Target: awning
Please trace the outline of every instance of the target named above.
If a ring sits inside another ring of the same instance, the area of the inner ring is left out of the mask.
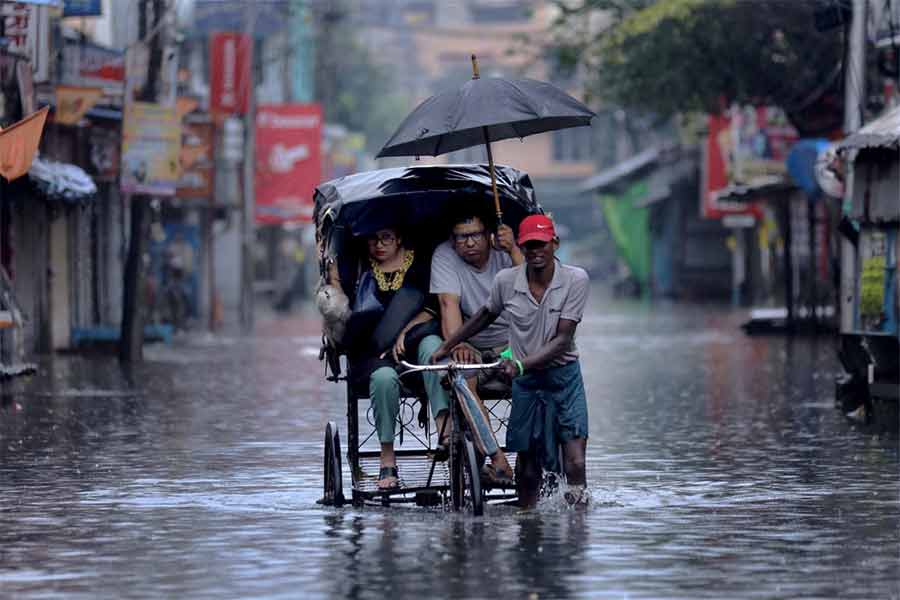
[[[39,190],[49,199],[72,203],[84,202],[93,198],[97,191],[96,185],[91,177],[81,168],[71,164],[57,162],[35,157],[28,172],[29,177]]]
[[[746,185],[735,184],[720,190],[717,194],[717,200],[724,202],[752,203],[769,198],[778,198],[787,193],[799,189],[796,185],[780,177],[765,177]]]
[[[578,188],[579,192],[601,191],[655,163],[661,157],[662,149],[657,146],[643,151],[628,159],[585,180]]]
[[[842,151],[855,149],[878,148],[895,149],[900,148],[900,105],[877,118],[846,138],[837,145],[838,149]]]

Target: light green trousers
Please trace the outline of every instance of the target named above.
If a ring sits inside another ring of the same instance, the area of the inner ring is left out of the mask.
[[[369,392],[374,412],[376,430],[380,443],[394,442],[395,428],[399,411],[400,389],[399,375],[393,367],[381,367],[373,372],[370,377]],[[449,395],[441,384],[442,372],[423,373],[426,393],[434,416],[449,407]],[[419,344],[417,360],[417,364],[428,364],[431,356],[442,342],[440,336],[432,335],[424,338]]]

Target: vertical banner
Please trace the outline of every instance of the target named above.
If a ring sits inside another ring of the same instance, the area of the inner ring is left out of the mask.
[[[313,192],[321,177],[321,136],[322,114],[319,104],[263,105],[258,108],[256,122],[256,151],[257,163],[255,183],[256,207],[256,221],[260,224],[279,224],[289,222],[310,222],[313,210]]]
[[[210,39],[210,113],[222,115],[243,114],[248,110],[251,75],[252,41],[250,37],[241,33],[225,32],[213,34]]]

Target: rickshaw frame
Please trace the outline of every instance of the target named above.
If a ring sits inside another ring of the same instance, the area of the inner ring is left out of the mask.
[[[432,434],[425,395],[412,389],[401,379],[399,436],[401,445],[407,432],[421,443],[421,448],[395,450],[401,483],[399,488],[379,489],[373,473],[378,473],[380,451],[363,448],[373,434],[360,441],[359,400],[367,396],[357,393],[343,370],[340,357],[346,355],[343,349],[324,335],[320,358],[326,359],[326,380],[345,383],[347,408],[347,458],[351,472],[352,493],[350,499],[354,505],[413,503],[424,506],[442,505],[457,510],[468,508],[479,515],[487,502],[502,502],[515,500],[514,485],[501,485],[491,482],[487,489],[481,489],[480,460],[475,454],[473,442],[466,433],[467,423],[460,415],[457,392],[451,387],[450,415],[451,431],[450,455],[446,463],[439,462],[431,442]],[[397,168],[356,174],[321,184],[316,191],[314,216],[321,274],[325,278],[334,264],[344,292],[350,299],[359,271],[359,260],[337,262],[339,255],[353,248],[354,239],[390,223],[384,215],[404,214],[415,223],[420,232],[437,228],[448,208],[462,201],[493,203],[490,175],[487,165],[452,165]],[[508,167],[496,167],[498,193],[504,202],[504,222],[515,228],[523,216],[544,212],[535,200],[528,175]],[[334,421],[326,425],[324,452],[324,495],[320,503],[336,506],[344,504],[339,431]],[[481,389],[482,400],[492,418],[491,426],[495,435],[503,429],[510,404],[509,394],[495,398]],[[496,363],[470,366],[455,365],[429,368],[449,369],[451,373],[496,367]],[[421,438],[411,427],[416,403],[421,403],[419,421],[425,421]],[[433,235],[425,246],[430,250],[443,238]],[[407,363],[407,367],[414,371],[424,369]]]

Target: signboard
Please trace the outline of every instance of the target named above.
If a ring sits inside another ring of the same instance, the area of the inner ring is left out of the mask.
[[[31,64],[34,82],[41,83],[49,80],[50,49],[49,44],[50,33],[49,20],[49,9],[59,4],[58,0],[47,2],[0,2],[0,17],[2,17],[4,37],[8,41],[7,51],[12,54],[25,56]]]
[[[212,123],[189,123],[183,125],[182,134],[182,147],[180,155],[180,171],[177,190],[177,196],[183,198],[196,198],[209,199],[213,197],[214,191],[214,127]]]
[[[256,222],[262,224],[279,224],[289,222],[310,222],[313,210],[313,192],[321,177],[321,136],[322,116],[321,107],[317,104],[260,106],[257,113],[256,150],[257,163],[255,184],[256,200]]]
[[[102,0],[64,0],[64,4],[63,17],[77,17],[98,16],[102,15]]]
[[[60,124],[67,125],[76,125],[93,106],[99,101],[103,94],[102,89],[70,86],[56,86],[56,103],[55,121]]]
[[[123,192],[170,196],[175,194],[179,167],[179,157],[181,145],[181,130],[174,105],[169,107],[151,103],[134,102],[126,107],[123,124],[121,188]]]
[[[88,131],[90,152],[88,168],[89,173],[98,181],[115,181],[119,175],[121,142],[117,127],[103,127],[94,122]]]
[[[125,53],[120,51],[84,41],[66,39],[62,53],[61,82],[67,85],[86,87],[101,87],[106,95],[121,96],[123,92],[125,79]]]
[[[248,35],[237,33],[214,33],[210,39],[210,112],[220,115],[243,114],[247,112],[251,79],[252,43]]]
[[[242,31],[247,28],[249,16],[246,2],[224,2],[220,0],[193,0],[193,24],[185,34],[195,39],[200,39],[221,31]],[[296,7],[290,6],[297,3],[291,0],[253,0],[254,33],[258,40],[284,31]]]
[[[720,197],[729,186],[738,185],[751,186],[784,179],[787,173],[785,162],[792,145],[798,138],[797,132],[790,126],[784,113],[778,109],[770,107],[734,107],[722,115],[712,115],[708,117],[708,133],[703,148],[703,173],[701,191],[701,213],[704,218],[719,219],[728,214],[751,214],[758,218],[760,214],[758,208],[752,205],[722,201]]]

